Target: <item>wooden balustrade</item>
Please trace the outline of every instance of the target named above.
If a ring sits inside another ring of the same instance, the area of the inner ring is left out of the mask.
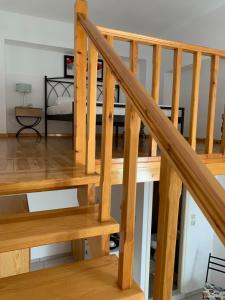
[[[160,51],[156,54],[154,50],[153,55],[153,71],[152,80],[156,86],[156,90],[161,88],[156,84],[159,84],[159,78],[161,58],[159,53],[163,49],[167,49],[175,52],[174,61],[172,107],[172,121],[176,128],[177,126],[177,104],[179,105],[181,73],[181,53],[188,53],[193,54],[193,65],[192,88],[192,95],[190,103],[190,120],[188,134],[187,138],[193,149],[196,150],[196,144],[198,139],[197,135],[198,119],[199,94],[202,60],[202,56],[207,56],[212,59],[209,104],[207,126],[205,140],[205,153],[211,154],[213,152],[214,132],[215,111],[216,99],[216,95],[218,76],[219,59],[225,59],[225,51],[179,42],[166,40],[118,30],[101,27],[98,27],[102,34],[111,35],[114,39],[128,42],[132,40],[141,45],[153,46],[155,49],[160,47]],[[157,146],[154,139],[150,138],[150,156],[155,156],[157,152]],[[158,96],[158,92],[154,93],[152,88],[152,96],[156,103],[159,103]],[[158,55],[156,61],[155,59],[155,55]],[[158,73],[155,74],[156,67]],[[158,67],[155,66],[157,62]]]
[[[149,45],[153,46],[153,51],[152,64],[153,68],[152,77],[152,90],[151,94],[156,104],[160,103],[159,95],[160,91],[160,83],[161,55],[162,49],[168,49],[174,52],[174,69],[173,76],[172,101],[171,120],[176,128],[178,125],[178,120],[180,96],[182,57],[182,53],[192,53],[193,56],[192,94],[190,104],[190,118],[188,134],[188,140],[194,150],[196,150],[196,144],[198,139],[197,134],[199,97],[201,73],[202,56],[208,56],[212,59],[211,68],[211,74],[210,87],[207,124],[205,140],[205,153],[209,154],[213,153],[214,131],[215,116],[216,106],[216,102],[219,62],[220,59],[225,59],[225,51],[178,42],[170,41],[116,30],[100,27],[97,28],[105,35],[112,36],[115,40],[130,41],[135,41],[141,45]],[[150,156],[157,156],[157,145],[154,139],[150,136]]]
[[[108,220],[110,216],[113,126],[114,94],[115,80],[120,84],[127,97],[125,129],[124,165],[123,182],[123,199],[121,225],[121,239],[118,278],[118,284],[123,290],[131,287],[133,275],[134,232],[135,216],[136,184],[136,175],[140,121],[141,119],[148,128],[156,144],[153,140],[150,147],[152,155],[156,155],[158,145],[162,154],[160,186],[160,198],[158,244],[154,295],[154,299],[160,300],[171,299],[178,215],[181,190],[183,182],[210,223],[225,245],[225,193],[223,189],[206,167],[201,164],[195,152],[197,135],[197,120],[199,97],[199,91],[202,55],[210,55],[212,60],[206,149],[208,153],[212,153],[217,83],[219,58],[225,58],[225,52],[208,48],[167,41],[123,32],[104,28],[98,28],[87,18],[86,13],[77,13],[77,21],[79,25],[78,32],[82,37],[77,46],[78,52],[77,72],[80,70],[79,76],[84,76],[84,52],[85,44],[83,34],[84,30],[90,42],[89,53],[89,95],[87,133],[88,140],[86,162],[90,157],[92,161],[87,164],[85,171],[89,172],[93,170],[93,142],[95,131],[91,132],[94,125],[94,119],[89,115],[95,113],[94,104],[96,82],[93,78],[96,74],[96,66],[97,52],[101,55],[106,64],[104,83],[103,121],[102,138],[101,175],[100,185],[101,192],[99,220],[103,222]],[[190,146],[177,130],[178,125],[182,59],[182,52],[193,52],[193,76],[189,138]],[[164,47],[174,51],[174,62],[172,108],[172,123],[158,107],[159,100],[160,84],[161,51]],[[153,64],[152,97],[149,96],[143,87],[134,77],[137,73],[138,51],[138,44],[153,45]],[[112,47],[112,42],[116,39],[124,40],[130,43],[130,71]],[[108,236],[103,236],[101,242],[102,254],[109,254]],[[84,105],[84,85],[80,86],[82,81],[77,79],[77,96],[81,96]],[[79,162],[83,162],[83,156],[80,152],[80,146],[83,142],[79,134],[76,139]],[[220,152],[224,152],[224,134]],[[75,108],[80,109],[80,99]],[[78,2],[86,3],[86,0],[79,0]],[[223,129],[225,133],[225,124]]]

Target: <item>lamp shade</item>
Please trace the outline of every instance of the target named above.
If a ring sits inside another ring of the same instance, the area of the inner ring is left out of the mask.
[[[16,91],[22,93],[31,93],[32,89],[32,85],[31,84],[23,83],[17,83],[16,86]]]

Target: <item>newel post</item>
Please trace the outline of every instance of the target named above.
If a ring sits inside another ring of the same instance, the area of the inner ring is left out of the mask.
[[[74,23],[74,126],[73,130],[74,134],[73,140],[74,142],[74,163],[78,166],[82,166],[86,167],[86,134],[87,130],[86,125],[86,81],[87,59],[87,37],[85,32],[79,22],[78,18],[78,14],[82,14],[87,17],[88,9],[87,0],[77,0],[75,4],[74,13],[75,18]],[[92,187],[86,186],[78,189],[77,194],[79,205],[82,206],[87,205],[89,199],[92,194]],[[73,253],[75,260],[82,260],[84,257],[84,241],[80,240],[75,240],[77,241],[72,241],[72,245]]]
[[[74,137],[75,157],[75,161],[76,165],[86,165],[86,81],[87,59],[87,37],[85,32],[79,22],[78,17],[77,19],[78,14],[82,14],[87,17],[88,9],[87,0],[77,0],[75,6],[75,25],[74,50],[75,48],[74,57],[74,85],[75,89],[74,94]]]

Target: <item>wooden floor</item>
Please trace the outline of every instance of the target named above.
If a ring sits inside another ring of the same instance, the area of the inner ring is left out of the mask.
[[[19,171],[30,170],[35,171],[46,169],[57,169],[60,167],[64,168],[74,166],[73,159],[72,142],[72,138],[50,138],[46,140],[43,138],[39,141],[32,137],[30,138],[22,138],[18,139],[14,138],[0,138],[0,172],[4,172]]]
[[[85,175],[83,167],[75,166],[74,159],[74,154],[72,146],[72,138],[50,137],[46,139],[37,140],[33,137],[22,137],[18,139],[9,137],[9,138],[0,138],[0,195],[5,195],[9,194],[8,190],[10,189],[11,193],[21,193],[26,192],[25,187],[25,183],[29,181],[29,191],[39,191],[39,187],[35,190],[35,186],[41,185],[42,180],[45,187],[41,190],[49,190],[56,183],[59,188],[63,188],[63,186],[75,186],[76,182],[74,180],[75,178],[84,179]],[[113,156],[115,158],[123,157],[123,139],[120,137],[118,144],[114,141]],[[140,156],[148,156],[147,143],[144,139],[144,143],[140,144]],[[100,149],[101,141],[97,138],[96,149],[96,158],[100,158]],[[90,183],[97,183],[99,178],[95,178],[93,182],[93,178],[90,178]],[[121,181],[121,170],[119,170],[120,176],[118,183]],[[10,185],[17,184],[15,189]],[[34,186],[30,186],[31,181]],[[20,183],[20,188],[17,187]],[[9,188],[6,187],[10,184]]]
[[[0,138],[0,173],[9,172],[27,171],[54,170],[61,168],[74,168],[74,153],[72,147],[72,137],[61,138],[57,137],[43,138],[39,141],[32,137],[18,138],[20,139],[12,138]],[[117,142],[114,139],[113,152],[113,158],[123,158],[123,138],[120,136]],[[149,157],[149,138],[140,138],[139,153],[139,157]],[[97,138],[96,149],[96,158],[99,159],[101,150],[101,141]],[[204,145],[199,143],[198,146],[198,153],[203,153]],[[215,147],[215,150],[219,147]]]
[[[0,195],[18,194],[30,192],[68,188],[79,185],[92,183],[99,184],[100,164],[97,160],[96,165],[96,174],[87,178],[83,167],[75,166],[74,161],[74,154],[72,146],[72,137],[61,138],[55,137],[43,138],[38,141],[33,137],[23,137],[18,139],[10,137],[8,138],[0,138]],[[138,182],[155,181],[159,180],[159,175],[160,161],[159,157],[153,158],[148,158],[149,144],[148,138],[144,139],[140,137],[139,150],[138,171],[137,178]],[[112,184],[122,184],[123,161],[117,158],[123,158],[123,147],[124,139],[120,136],[117,142],[114,139],[113,154],[113,158],[116,158],[113,163],[112,172]],[[224,174],[224,157],[222,162],[218,166],[214,175]],[[97,137],[96,148],[96,158],[100,159],[101,141]],[[199,153],[203,152],[204,145],[198,144]]]
[[[74,153],[72,147],[72,138],[69,137],[65,138],[57,137],[43,138],[39,141],[31,137],[25,137],[20,139],[12,138],[0,138],[0,172],[5,172],[30,170],[35,171],[46,169],[50,170],[62,168],[74,167]],[[114,140],[113,155],[114,159],[123,157],[123,140],[120,136],[117,146]],[[148,139],[143,139],[140,146],[139,156],[144,157],[148,156]],[[101,141],[97,139],[96,159],[100,158],[100,154],[101,150],[100,147]]]
[[[74,186],[98,182],[98,176],[92,176],[86,177],[83,167],[75,166],[71,138],[50,138],[46,140],[44,138],[39,141],[32,137],[30,138],[21,138],[17,140],[16,138],[0,138],[0,195],[19,194],[34,191],[50,190],[57,188],[62,189],[65,187]]]

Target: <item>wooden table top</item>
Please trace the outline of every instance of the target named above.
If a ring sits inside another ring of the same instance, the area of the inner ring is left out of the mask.
[[[42,109],[40,108],[35,107],[21,106],[17,106],[19,107],[15,107],[15,113],[16,117],[42,117]]]

